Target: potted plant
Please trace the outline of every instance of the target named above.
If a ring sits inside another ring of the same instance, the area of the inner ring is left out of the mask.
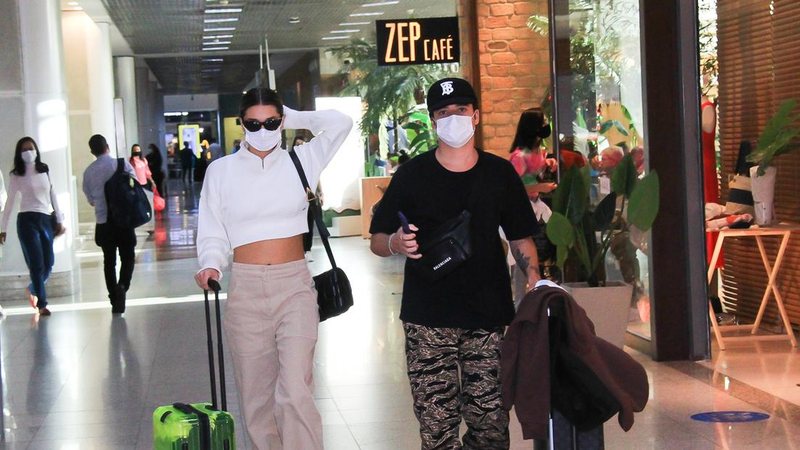
[[[800,114],[794,114],[797,100],[791,99],[783,102],[773,116],[768,122],[758,140],[756,149],[746,159],[758,165],[750,169],[751,183],[755,213],[755,222],[760,225],[768,225],[774,220],[774,209],[773,205],[775,180],[777,171],[773,164],[773,159],[800,147],[794,141],[800,134],[800,128],[796,125],[800,120]]]
[[[607,253],[613,246],[623,253],[635,253],[635,246],[630,245],[628,238],[632,227],[642,232],[649,231],[659,210],[659,179],[654,170],[641,178],[638,173],[632,155],[628,153],[611,172],[610,183],[611,191],[594,206],[590,199],[591,183],[589,167],[572,167],[564,172],[559,185],[553,195],[552,215],[547,224],[546,232],[549,240],[556,246],[557,263],[563,274],[566,263],[575,268],[577,273],[573,278],[583,284],[564,284],[593,321],[598,335],[619,346],[623,345],[632,289],[631,285],[617,282],[608,283],[605,276],[605,262]],[[617,254],[618,259],[623,260],[625,255]],[[613,300],[617,302],[615,308],[609,303]],[[609,292],[611,287],[617,287],[616,292]],[[584,286],[588,291],[581,291]],[[626,259],[635,261],[634,257]],[[603,300],[604,295],[610,298]]]

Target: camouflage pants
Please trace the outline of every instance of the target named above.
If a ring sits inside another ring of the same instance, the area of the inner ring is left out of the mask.
[[[415,414],[419,422],[423,450],[433,449],[452,450],[464,449],[477,450],[509,449],[508,412],[502,408],[499,374],[500,349],[503,335],[502,327],[487,329],[433,328],[408,323],[404,323],[407,363]],[[459,427],[463,418],[468,428],[461,441],[459,437]]]

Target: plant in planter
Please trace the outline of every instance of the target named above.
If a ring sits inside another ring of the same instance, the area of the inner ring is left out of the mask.
[[[798,103],[794,98],[783,102],[766,125],[757,142],[757,148],[747,157],[748,161],[758,164],[750,169],[752,191],[754,203],[756,224],[765,225],[772,223],[774,216],[774,210],[773,205],[775,180],[777,171],[773,164],[773,158],[800,148],[797,142],[793,142],[800,134],[800,128],[797,124],[800,120],[800,114],[793,113]]]
[[[625,156],[612,172],[611,181],[612,192],[607,195],[592,209],[590,199],[590,180],[588,167],[579,168],[573,167],[563,174],[561,181],[553,196],[553,214],[547,226],[547,236],[557,247],[557,264],[562,268],[569,257],[574,258],[581,269],[579,278],[594,286],[605,285],[604,260],[615,236],[629,231],[632,225],[641,231],[648,231],[652,225],[659,209],[659,181],[654,170],[640,179],[631,154]]]
[[[643,232],[652,226],[659,208],[659,182],[657,174],[653,171],[639,179],[632,156],[628,153],[613,170],[611,177],[611,191],[593,208],[590,199],[590,182],[589,167],[572,167],[563,174],[558,188],[554,191],[552,213],[546,229],[548,239],[556,245],[557,263],[563,274],[566,262],[577,268],[576,281],[584,281],[589,290],[580,295],[574,286],[567,286],[575,299],[585,310],[596,326],[597,335],[618,346],[623,344],[633,286],[622,283],[608,283],[605,276],[605,258],[610,248],[620,262],[626,278],[633,277],[639,272],[635,255],[636,247],[630,243],[629,237],[631,226]],[[609,294],[611,285],[618,287]]]

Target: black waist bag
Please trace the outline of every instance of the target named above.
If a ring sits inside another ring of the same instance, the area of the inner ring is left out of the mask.
[[[472,250],[470,235],[470,224],[471,214],[465,210],[457,216],[443,223],[427,237],[419,242],[419,251],[422,257],[416,260],[409,260],[413,267],[431,281],[439,280],[452,272],[471,256]]]

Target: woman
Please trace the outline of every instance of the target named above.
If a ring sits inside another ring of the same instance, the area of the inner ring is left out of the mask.
[[[163,183],[165,176],[163,169],[163,158],[159,148],[154,144],[152,143],[148,146],[150,151],[146,156],[147,163],[155,183],[156,188],[160,195],[164,196],[166,193]]]
[[[20,211],[17,217],[17,232],[29,272],[31,282],[26,289],[26,296],[33,308],[37,308],[40,316],[48,316],[52,313],[47,308],[47,297],[45,285],[51,273],[54,262],[53,239],[64,233],[63,219],[49,175],[48,166],[41,162],[40,153],[36,143],[31,137],[24,137],[17,142],[14,155],[14,163],[9,182],[8,195],[0,224],[0,245],[5,243],[7,236],[6,232],[12,209],[17,193],[21,196]],[[54,215],[56,224],[52,223]]]
[[[550,126],[546,121],[541,108],[531,108],[524,111],[520,116],[515,136],[510,151],[510,161],[523,181],[532,207],[540,225],[537,232],[533,234],[540,264],[540,273],[543,278],[551,278],[551,273],[547,263],[554,255],[554,247],[547,238],[545,232],[545,224],[550,216],[550,208],[540,199],[540,194],[552,192],[556,187],[556,183],[545,181],[549,173],[554,173],[558,165],[556,159],[547,157],[547,151],[542,146],[542,140],[550,136]],[[511,272],[513,296],[517,305],[526,292],[527,275],[516,268],[516,262],[509,252],[508,259]]]
[[[194,278],[201,288],[208,289],[208,279],[219,280],[233,248],[233,265],[224,321],[224,327],[233,357],[235,377],[241,398],[241,408],[253,448],[322,449],[322,422],[313,399],[312,371],[319,316],[313,282],[304,258],[302,235],[309,231],[307,220],[308,200],[289,154],[281,145],[282,128],[311,130],[316,137],[296,150],[311,187],[317,187],[320,174],[342,144],[352,127],[352,120],[336,111],[299,112],[286,108],[273,90],[255,88],[246,92],[241,99],[240,118],[245,134],[241,151],[213,162],[208,168],[200,199],[197,245],[200,270]]]
[[[556,184],[551,182],[541,182],[541,177],[548,171],[554,172],[558,162],[553,158],[546,158],[546,151],[542,146],[542,140],[550,136],[550,125],[546,122],[541,108],[530,108],[522,113],[519,120],[516,133],[510,151],[510,161],[519,175],[523,178],[531,201],[537,199],[540,193],[547,193],[555,189]]]
[[[131,156],[129,161],[134,170],[135,176],[139,184],[143,186],[151,209],[151,217],[155,217],[155,213],[153,205],[153,194],[152,190],[155,185],[150,168],[147,161],[142,154],[141,147],[137,144],[133,144],[131,148]],[[145,228],[148,233],[153,233],[154,229],[155,221],[151,220],[146,226]]]

